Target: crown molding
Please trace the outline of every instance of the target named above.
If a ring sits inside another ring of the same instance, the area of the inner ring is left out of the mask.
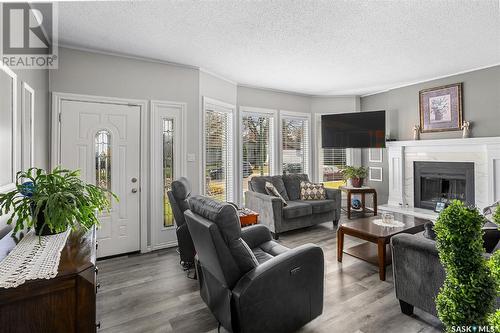
[[[466,74],[472,72],[500,66],[500,62],[496,63],[471,69],[440,76],[434,77],[433,78],[416,81],[414,81],[396,86],[383,90],[371,93],[360,95],[361,98],[370,96],[391,91],[393,90],[410,86],[424,83],[432,81],[446,78],[459,75]]]
[[[112,52],[98,49],[90,48],[83,47],[64,42],[59,42],[59,47],[73,50],[104,55],[117,57],[148,62],[174,66],[189,69],[200,70],[200,67],[179,63],[173,62],[152,58],[145,57],[141,56],[137,56],[116,52]]]
[[[302,97],[307,97],[309,98],[314,96],[310,94],[309,94],[291,91],[282,90],[278,89],[263,87],[254,85],[237,83],[239,84],[237,84],[238,87],[254,89],[267,91],[270,92],[288,94],[294,95]],[[329,97],[333,97],[335,96],[331,96]]]
[[[227,78],[223,76],[208,70],[204,68],[200,67],[199,70],[199,71],[212,76],[216,78],[227,82],[236,86],[238,86],[238,84],[237,82]]]

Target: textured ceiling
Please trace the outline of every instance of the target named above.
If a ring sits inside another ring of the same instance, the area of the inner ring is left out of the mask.
[[[242,84],[316,95],[334,95],[367,94],[403,85],[500,63],[500,17],[498,0],[401,1],[215,1],[75,2],[59,4],[59,37],[61,45],[87,48],[196,66]]]

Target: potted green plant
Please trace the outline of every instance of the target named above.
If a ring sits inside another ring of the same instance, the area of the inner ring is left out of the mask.
[[[117,199],[116,195],[106,190],[85,182],[80,179],[78,170],[74,171],[59,168],[55,168],[52,172],[46,172],[42,169],[36,168],[31,168],[26,171],[16,173],[15,189],[7,193],[0,194],[0,216],[12,212],[6,224],[15,223],[14,232],[28,228],[34,227],[36,234],[41,236],[63,232],[69,228],[76,229],[81,227],[86,230],[99,223],[97,213],[110,209],[110,202],[111,198]]]
[[[446,275],[444,283],[436,299],[436,306],[439,317],[446,327],[447,332],[452,332],[453,328],[465,326],[483,326],[492,321],[489,317],[493,311],[497,289],[497,284],[483,255],[482,227],[486,219],[474,208],[467,207],[462,201],[454,200],[448,207],[441,212],[435,224],[434,229],[436,233],[436,243],[440,260],[445,270]]]
[[[345,166],[341,168],[342,175],[345,181],[350,180],[352,185],[352,186],[357,188],[362,187],[364,179],[367,176],[368,172],[367,168],[366,168],[362,166],[358,167],[352,166]]]

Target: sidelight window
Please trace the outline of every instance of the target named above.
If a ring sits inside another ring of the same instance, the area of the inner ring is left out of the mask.
[[[174,225],[174,219],[171,206],[167,196],[167,192],[171,190],[171,185],[173,181],[174,169],[174,119],[163,119],[163,129],[162,133],[163,151],[163,186],[164,190],[163,192],[164,214],[164,226],[169,227]]]

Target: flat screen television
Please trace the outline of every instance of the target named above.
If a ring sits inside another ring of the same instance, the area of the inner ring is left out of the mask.
[[[371,111],[369,112],[359,112],[339,114],[322,115],[321,119],[322,139],[322,148],[385,148],[385,111]]]

